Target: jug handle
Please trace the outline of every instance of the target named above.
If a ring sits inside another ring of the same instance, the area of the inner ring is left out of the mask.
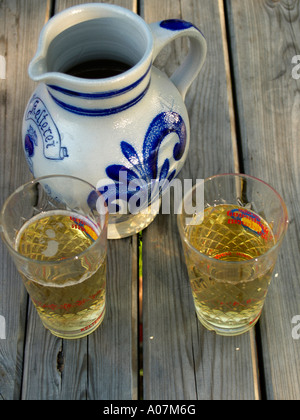
[[[197,76],[201,69],[205,61],[207,48],[206,41],[201,31],[192,24],[183,20],[171,19],[149,24],[154,40],[153,61],[164,47],[170,42],[178,38],[186,36],[190,38],[190,45],[189,52],[183,63],[181,65],[173,74],[170,79],[178,89],[184,99],[191,84]]]

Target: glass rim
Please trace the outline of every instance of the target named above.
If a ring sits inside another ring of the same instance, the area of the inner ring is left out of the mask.
[[[57,260],[45,261],[33,259],[29,257],[23,255],[16,250],[10,243],[6,237],[5,230],[2,222],[4,214],[8,204],[15,195],[20,192],[24,189],[30,187],[31,185],[38,184],[41,180],[59,178],[66,178],[81,182],[89,186],[92,190],[96,191],[99,196],[102,194],[90,183],[78,177],[73,176],[69,175],[59,174],[52,175],[48,175],[32,179],[16,188],[5,200],[0,213],[0,234],[1,238],[11,254],[16,256],[19,260],[29,261],[36,264],[53,265],[57,264],[61,265],[66,264],[75,259],[79,258],[89,250],[95,247],[98,243],[103,237],[103,233],[108,226],[108,211],[106,203],[105,206],[105,215],[104,222],[99,235],[96,240],[90,244],[91,245],[79,253],[70,257],[65,258],[61,260]]]
[[[279,193],[270,185],[266,182],[258,178],[251,175],[247,175],[242,173],[224,173],[211,176],[204,179],[204,185],[208,182],[217,178],[228,177],[247,178],[264,185],[275,193],[280,202],[284,217],[284,227],[278,239],[275,244],[264,253],[256,257],[247,260],[239,261],[233,261],[219,260],[213,257],[211,257],[201,252],[191,244],[185,233],[185,230],[182,222],[183,216],[182,212],[177,215],[177,224],[179,232],[181,237],[193,252],[197,253],[200,256],[207,261],[213,262],[217,264],[231,265],[250,264],[256,263],[263,258],[264,258],[276,250],[281,244],[284,238],[289,222],[288,217],[288,213],[287,208],[285,202]],[[187,196],[191,195],[197,186],[197,184],[185,194],[185,195],[181,201],[181,208]]]

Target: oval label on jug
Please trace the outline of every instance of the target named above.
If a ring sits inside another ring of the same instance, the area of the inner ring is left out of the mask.
[[[30,121],[30,124],[25,135],[24,144],[28,161],[34,154],[34,149],[37,144],[38,136],[36,131],[37,129],[42,139],[44,157],[48,159],[61,160],[68,156],[67,148],[61,146],[61,137],[58,129],[44,103],[39,97],[33,96],[28,105],[25,114],[25,121]]]

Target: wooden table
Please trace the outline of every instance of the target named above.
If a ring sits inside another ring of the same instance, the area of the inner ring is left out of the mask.
[[[297,56],[300,52],[300,0],[110,0],[138,13],[149,23],[169,18],[181,18],[194,23],[206,36],[208,47],[207,60],[200,74],[189,91],[186,101],[191,123],[191,142],[188,159],[179,177],[197,179],[219,173],[240,171],[263,179],[279,191],[285,200],[289,210],[290,226],[282,247],[262,316],[257,326],[249,333],[233,338],[220,337],[204,329],[196,318],[174,214],[160,216],[139,236],[109,241],[108,266],[108,300],[105,321],[95,333],[81,340],[70,341],[57,338],[44,329],[27,295],[9,255],[1,241],[0,302],[0,316],[5,322],[5,336],[0,337],[0,399],[77,399],[118,400],[271,399],[300,399],[300,260],[299,256],[300,160],[300,85]],[[0,51],[2,70],[0,82],[0,205],[15,188],[30,178],[21,143],[21,124],[25,106],[35,86],[28,76],[27,67],[36,50],[38,36],[42,27],[52,14],[84,0],[1,0],[0,5]],[[170,74],[183,58],[188,46],[185,40],[174,43],[160,58],[158,65]],[[6,79],[2,71],[6,63]]]

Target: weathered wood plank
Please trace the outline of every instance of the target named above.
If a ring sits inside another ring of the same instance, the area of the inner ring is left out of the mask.
[[[62,340],[53,336],[45,330],[31,302],[26,316],[27,296],[12,263],[6,263],[9,259],[2,243],[0,244],[2,261],[1,268],[1,278],[0,313],[7,321],[7,340],[0,340],[0,359],[1,363],[0,388],[1,399],[136,399],[138,378],[137,365],[137,236],[108,243],[107,311],[103,324],[89,337],[74,341]],[[1,125],[1,200],[30,177],[20,141],[21,125],[25,105],[35,87],[28,77],[27,70],[30,59],[34,56],[40,31],[52,7],[51,1],[29,0],[25,2],[8,0],[0,3],[0,23],[4,33],[0,38],[0,54],[5,55],[7,62],[7,80],[0,80],[2,105],[0,117]],[[131,0],[108,1],[136,11],[136,0]],[[57,1],[55,12],[83,1]]]
[[[217,336],[203,328],[196,318],[174,214],[158,216],[155,220],[143,233],[143,265],[144,297],[143,301],[144,343],[144,399],[251,399],[255,397],[254,388],[256,384],[253,377],[250,338],[249,334],[233,338]],[[181,173],[180,178],[200,179],[218,173],[234,171],[237,166],[232,119],[232,109],[228,108],[231,102],[227,59],[223,54],[227,47],[224,35],[224,28],[222,2],[207,0],[180,0],[173,1],[145,0],[142,8],[145,18],[149,22],[170,18],[181,18],[193,22],[205,34],[208,45],[207,60],[199,76],[193,84],[186,99],[191,125],[191,141],[188,159]],[[183,57],[180,46],[186,47],[185,43],[179,42],[165,59],[171,71]]]
[[[105,3],[118,5],[131,10],[135,12],[137,12],[137,0],[98,0],[100,1],[94,0],[87,1],[79,0],[57,0],[55,3],[55,11],[56,13],[65,9],[69,7],[86,3]]]
[[[0,55],[5,58],[6,78],[0,80],[0,166],[1,170],[0,185],[0,207],[8,196],[18,186],[30,179],[30,175],[22,147],[21,136],[21,128],[24,109],[35,85],[28,80],[27,67],[36,47],[36,39],[40,30],[48,16],[48,2],[44,0],[29,0],[25,2],[20,0],[2,0],[0,4]],[[1,240],[0,242],[1,265],[0,270],[0,314],[5,318],[6,328],[6,339],[0,339],[0,399],[17,399],[20,395],[22,372],[24,336],[24,329],[26,322],[27,296],[21,280]]]
[[[61,343],[58,346],[56,337],[46,337],[47,332],[43,331],[45,348],[41,355],[37,345],[41,333],[40,328],[32,330],[25,353],[30,356],[25,358],[26,374],[26,381],[27,387],[23,386],[23,399],[54,399],[136,399],[138,378],[137,365],[137,307],[134,302],[137,295],[137,274],[136,270],[137,236],[117,241],[109,241],[108,252],[107,297],[107,311],[102,325],[90,336],[82,340],[71,341],[65,340],[57,340]],[[73,5],[82,4],[82,1],[72,0],[56,2],[55,13]],[[117,4],[135,10],[135,2],[131,0],[109,1],[110,4]],[[41,360],[46,369],[34,371],[32,367],[35,362],[35,357]],[[59,371],[57,367],[57,360],[60,356],[62,366]],[[35,312],[32,317],[36,318]]]
[[[278,190],[285,200],[289,211],[290,224],[286,239],[285,238],[260,322],[262,342],[262,360],[266,385],[266,398],[271,399],[300,399],[299,363],[300,353],[300,342],[292,338],[293,317],[300,314],[300,294],[299,273],[300,269],[299,250],[299,237],[300,179],[299,166],[300,158],[299,127],[300,80],[293,78],[293,67],[292,58],[300,53],[300,2],[292,0],[281,1],[257,0],[231,0],[227,2],[235,82],[237,96],[238,112],[245,172],[261,178]]]

